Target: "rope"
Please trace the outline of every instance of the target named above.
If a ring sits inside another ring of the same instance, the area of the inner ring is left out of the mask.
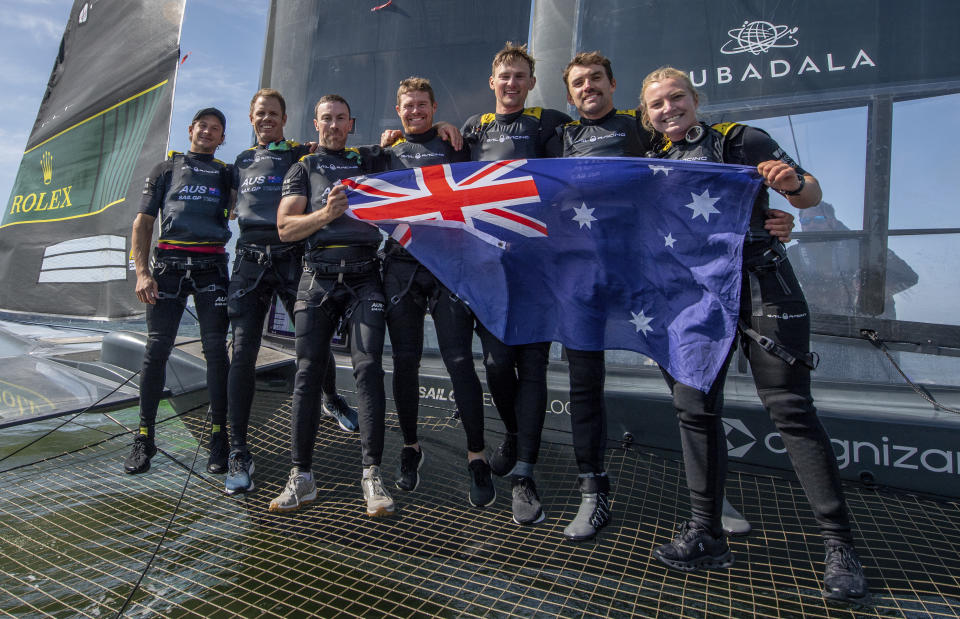
[[[937,410],[943,410],[951,413],[960,414],[960,410],[948,407],[938,402],[926,388],[914,382],[902,369],[890,353],[885,344],[876,331],[868,329],[861,329],[861,335],[882,352],[905,381],[921,397],[933,406]]]
[[[87,444],[72,450],[31,462],[19,465],[6,469],[0,471],[0,475],[53,460],[62,457],[80,452],[100,445],[112,440],[129,434],[132,430],[106,413],[104,413],[110,420],[124,428],[124,431],[109,435],[102,440]],[[174,419],[188,415],[206,406],[205,403],[184,411],[162,419],[156,423],[159,425]],[[169,454],[158,448],[158,452],[162,453],[181,466],[185,466],[184,464]],[[1,461],[15,454],[7,454]],[[51,434],[48,432],[39,438],[43,438]],[[16,451],[20,451],[30,445],[28,445]],[[97,429],[97,431],[106,433],[105,431]]]
[[[164,529],[160,539],[155,547],[132,589],[117,613],[116,618],[121,617],[131,602],[133,597],[139,589],[147,573],[150,569],[162,546],[179,511],[190,482],[193,472],[193,466],[196,464],[201,444],[198,440],[194,455],[193,462],[190,467],[186,467],[188,472],[176,504]],[[209,413],[204,428],[205,434],[211,420]],[[171,457],[176,462],[178,461]],[[164,452],[165,455],[170,456]]]

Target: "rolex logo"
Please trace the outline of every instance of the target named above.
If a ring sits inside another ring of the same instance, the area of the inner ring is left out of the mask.
[[[45,151],[41,157],[40,162],[43,175],[43,181],[45,185],[49,185],[52,181],[53,156],[49,151]]]

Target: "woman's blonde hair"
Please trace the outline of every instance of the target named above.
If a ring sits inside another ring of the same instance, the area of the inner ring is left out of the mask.
[[[699,104],[699,94],[689,78],[688,74],[673,67],[665,66],[657,69],[646,76],[643,81],[640,96],[640,102],[639,109],[641,113],[641,121],[643,126],[650,131],[654,131],[645,103],[645,93],[648,87],[652,84],[673,78],[682,82],[687,90],[691,93],[695,102]]]

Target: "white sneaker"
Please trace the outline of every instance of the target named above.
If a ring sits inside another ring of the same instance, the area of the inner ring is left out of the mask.
[[[290,512],[298,510],[302,506],[312,503],[317,498],[317,491],[315,481],[312,475],[308,478],[300,474],[297,468],[292,467],[287,483],[281,494],[271,501],[268,509],[272,512]]]
[[[367,505],[366,512],[369,517],[380,517],[393,515],[395,509],[395,505],[391,496],[384,487],[381,476],[379,466],[369,466],[364,469],[361,485]]]

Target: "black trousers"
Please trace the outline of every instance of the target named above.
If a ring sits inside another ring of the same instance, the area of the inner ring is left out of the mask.
[[[240,246],[230,281],[228,299],[228,312],[233,333],[231,362],[228,381],[228,411],[231,447],[245,447],[256,378],[256,362],[262,339],[264,321],[271,306],[274,293],[279,298],[290,317],[294,319],[294,308],[302,267],[302,255],[296,251],[289,251],[271,256],[269,264],[260,262]],[[336,395],[336,367],[331,353],[321,389],[326,396]]]
[[[483,349],[483,357],[487,381],[494,403],[507,431],[517,435],[517,460],[533,464],[537,462],[546,410],[547,400],[546,372],[549,360],[549,342],[510,346],[506,345],[478,323],[478,331]]]
[[[604,462],[606,442],[607,424],[604,397],[605,369],[605,358],[604,351],[586,351],[576,350],[564,347],[568,362],[570,389],[570,408],[572,439],[575,456],[580,474],[600,474],[605,472]]]
[[[382,353],[385,333],[384,314],[385,304],[378,270],[374,267],[363,273],[344,274],[342,279],[335,274],[317,272],[315,268],[308,266],[303,271],[294,308],[296,336],[297,365],[292,404],[292,463],[302,470],[310,470],[319,420],[320,378],[327,374],[330,356],[330,340],[342,317],[346,318],[349,328],[349,341],[356,383],[363,466],[379,465],[383,456],[385,397],[383,384]]]
[[[140,426],[148,428],[149,434],[153,436],[158,406],[164,390],[166,365],[173,348],[188,296],[193,295],[200,328],[202,349],[206,362],[206,377],[213,425],[225,425],[227,412],[227,379],[229,364],[226,347],[226,337],[228,322],[226,297],[228,284],[226,259],[197,258],[197,264],[187,264],[178,260],[157,259],[153,269],[153,276],[158,285],[159,295],[157,302],[146,306],[146,319],[148,334],[141,374],[140,395]]]
[[[835,455],[828,436],[816,413],[810,389],[810,369],[801,363],[789,364],[765,350],[751,339],[743,337],[758,395],[778,430],[825,539],[851,542],[852,536],[848,511],[841,484]],[[723,384],[732,354],[728,356],[724,368],[708,394],[675,381],[667,374],[679,420],[688,487],[690,491],[694,521],[719,533],[723,494],[727,465],[726,441],[721,418]],[[778,343],[796,355],[808,354],[810,322],[808,307],[790,263],[770,250],[770,243],[748,243],[744,249],[744,277],[742,282],[740,315],[753,329]]]
[[[416,444],[419,397],[419,368],[423,350],[424,322],[425,312],[429,309],[435,325],[440,352],[454,389],[454,395],[460,418],[467,435],[468,450],[478,452],[484,450],[482,388],[474,366],[472,347],[475,319],[470,309],[427,270],[416,261],[388,256],[384,264],[384,291],[389,303],[386,320],[393,352],[393,392],[404,444]]]

